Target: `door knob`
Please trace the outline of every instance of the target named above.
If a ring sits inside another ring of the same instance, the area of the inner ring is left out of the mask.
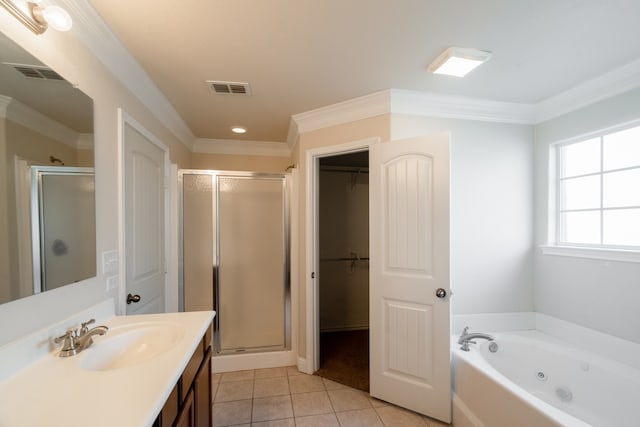
[[[126,303],[129,304],[134,303],[138,303],[141,299],[140,295],[132,295],[130,292],[127,297]]]
[[[438,288],[435,293],[438,298],[445,298],[447,294],[446,290],[442,288]]]

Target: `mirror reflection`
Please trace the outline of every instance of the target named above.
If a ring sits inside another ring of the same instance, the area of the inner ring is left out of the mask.
[[[56,73],[5,36],[0,33],[0,303],[6,302],[96,276],[95,235],[95,192],[93,182],[94,153],[93,144],[93,101]],[[47,172],[44,182],[38,170]]]

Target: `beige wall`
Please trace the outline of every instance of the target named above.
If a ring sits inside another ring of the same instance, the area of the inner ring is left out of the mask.
[[[94,150],[83,150],[85,149],[76,151],[77,157],[77,162],[76,166],[83,167],[94,167]]]
[[[182,168],[191,168],[191,154],[188,148],[130,92],[119,82],[97,58],[91,54],[73,31],[66,33],[51,31],[39,36],[35,35],[4,11],[0,9],[0,27],[6,35],[77,86],[94,100],[95,170],[96,174],[97,250],[99,260],[103,251],[116,250],[119,244],[119,225],[118,221],[121,201],[117,184],[119,158],[118,143],[118,108],[122,108],[171,149],[170,158]],[[21,299],[0,306],[0,325],[12,324],[12,328],[0,328],[0,345],[32,331],[63,319],[70,315],[110,297],[117,298],[117,291],[106,292],[106,278],[102,273],[102,268],[99,264],[97,277],[31,297]]]
[[[235,155],[219,154],[197,153],[193,153],[191,159],[191,169],[215,170],[244,171],[271,173],[284,173],[287,167],[292,164],[291,158],[287,157],[261,156]]]
[[[307,176],[306,163],[307,151],[316,148],[339,145],[375,137],[379,137],[381,141],[389,141],[390,129],[390,119],[387,114],[366,119],[300,134],[297,145],[293,149],[294,160],[299,169],[298,195],[292,198],[297,201],[299,223],[298,228],[298,247],[300,251],[298,255],[299,265],[297,278],[299,315],[298,329],[299,357],[306,357],[306,280],[310,273],[306,271],[305,250],[307,242],[306,229],[306,184]]]

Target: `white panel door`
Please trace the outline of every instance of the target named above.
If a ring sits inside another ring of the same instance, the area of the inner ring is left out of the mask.
[[[165,302],[165,184],[164,151],[155,145],[146,137],[125,123],[124,141],[125,187],[125,282],[126,288],[125,295],[140,295],[140,301],[126,305],[126,314],[144,314],[164,312]]]
[[[370,393],[375,397],[447,422],[451,420],[450,341],[449,199],[449,134],[430,136],[373,145],[370,152]],[[447,292],[444,298],[437,297],[436,292],[440,287]]]

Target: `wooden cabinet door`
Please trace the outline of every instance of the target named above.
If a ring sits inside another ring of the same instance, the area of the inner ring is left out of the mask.
[[[195,427],[208,427],[212,426],[212,389],[211,366],[211,351],[210,347],[206,354],[203,362],[194,381],[194,394],[195,402],[194,406],[195,414]]]
[[[187,395],[184,401],[180,412],[174,424],[174,427],[195,427],[195,415],[194,394],[191,390]]]

